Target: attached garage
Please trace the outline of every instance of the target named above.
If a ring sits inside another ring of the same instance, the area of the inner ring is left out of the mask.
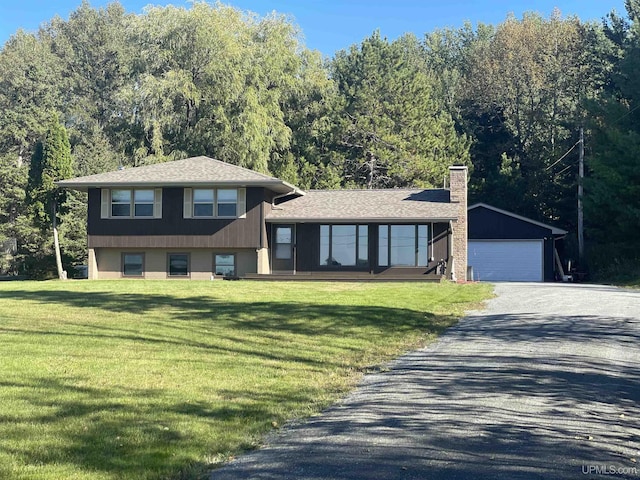
[[[473,275],[473,280],[480,281],[537,282],[554,280],[554,254],[555,242],[566,235],[566,231],[518,215],[486,204],[479,203],[468,208],[468,264]]]
[[[539,282],[544,280],[543,241],[533,240],[494,241],[488,240],[468,240],[468,264],[473,267],[474,280],[483,281],[526,281]]]

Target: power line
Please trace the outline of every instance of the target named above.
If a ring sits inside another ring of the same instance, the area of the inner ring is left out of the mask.
[[[544,170],[547,171],[554,167],[556,165],[561,161],[579,144],[580,144],[581,140],[578,140],[569,150],[551,165]]]

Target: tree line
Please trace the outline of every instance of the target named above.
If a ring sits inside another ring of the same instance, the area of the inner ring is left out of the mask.
[[[276,176],[304,188],[351,188],[442,187],[449,164],[469,165],[471,201],[482,201],[568,230],[567,255],[575,255],[578,131],[585,129],[586,174],[584,192],[586,238],[591,269],[605,276],[622,270],[637,275],[640,262],[635,237],[640,227],[640,96],[640,0],[626,0],[626,15],[610,14],[601,22],[586,22],[554,12],[548,19],[531,12],[518,19],[509,15],[501,24],[438,30],[419,36],[408,33],[391,42],[377,32],[327,59],[305,47],[299,29],[287,16],[276,14],[260,17],[223,4],[194,3],[190,8],[150,7],[142,14],[130,14],[118,3],[95,9],[86,1],[65,20],[55,17],[33,34],[18,30],[0,50],[0,214],[0,272],[45,276],[53,270],[52,239],[44,230],[32,187],[39,146],[57,120],[67,132],[74,176],[201,155],[205,155]],[[70,191],[61,214],[60,239],[65,263],[83,263],[86,249],[86,197]]]

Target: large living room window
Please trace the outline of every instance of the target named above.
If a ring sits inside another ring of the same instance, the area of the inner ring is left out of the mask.
[[[378,266],[427,266],[428,262],[428,225],[379,225],[378,230]]]
[[[189,262],[189,255],[181,253],[171,253],[167,255],[168,271],[168,275],[171,277],[188,277],[190,273]]]
[[[112,189],[110,193],[110,217],[133,217],[138,218],[143,217],[154,218],[155,189]]]
[[[366,266],[368,263],[368,227],[365,225],[320,225],[320,254],[319,263],[323,266]]]

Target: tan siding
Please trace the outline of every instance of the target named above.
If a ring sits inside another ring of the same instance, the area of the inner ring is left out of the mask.
[[[97,278],[102,279],[117,279],[121,278],[121,251],[106,249],[96,249],[95,252],[98,271],[97,274]]]
[[[96,279],[118,279],[123,278],[121,272],[122,252],[143,253],[145,257],[144,274],[145,279],[161,280],[168,279],[167,270],[167,254],[171,252],[178,253],[188,253],[190,257],[190,278],[194,280],[210,280],[213,270],[213,253],[234,253],[236,257],[236,267],[238,275],[253,274],[257,273],[257,252],[252,249],[174,249],[116,248],[96,248],[95,252],[98,270]]]

